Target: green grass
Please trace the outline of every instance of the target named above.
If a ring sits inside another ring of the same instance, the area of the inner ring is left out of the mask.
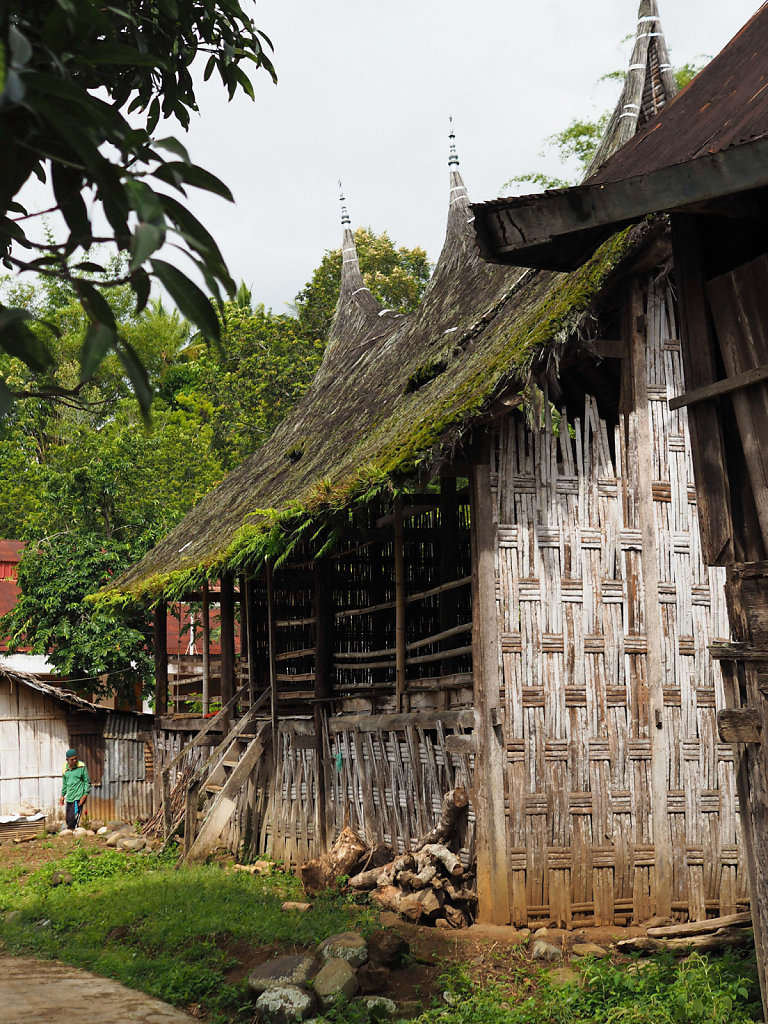
[[[693,953],[682,961],[665,954],[616,966],[609,960],[588,959],[579,966],[585,984],[558,986],[548,983],[546,971],[536,994],[522,999],[519,987],[493,983],[479,988],[464,967],[454,967],[444,977],[445,994],[443,1001],[420,1017],[421,1024],[706,1024],[752,1024],[763,1019],[754,957],[727,952],[721,957],[708,957]]]
[[[333,894],[316,900],[312,910],[304,914],[282,912],[282,901],[300,898],[300,884],[292,876],[280,874],[264,877],[228,872],[215,865],[175,869],[171,863],[154,856],[129,857],[111,850],[100,853],[80,849],[28,876],[20,887],[21,871],[0,871],[0,910],[19,910],[21,915],[0,920],[0,935],[7,953],[60,959],[181,1006],[199,1002],[214,1021],[251,1020],[245,986],[226,984],[224,974],[236,963],[224,947],[240,940],[256,948],[275,944],[311,948],[330,934],[356,927],[368,928],[371,920],[365,908],[354,909]],[[53,870],[68,870],[74,878],[73,885],[51,887]]]
[[[253,1019],[253,1005],[243,984],[227,984],[226,973],[236,962],[226,949],[236,942],[254,947],[311,948],[328,935],[353,928],[368,930],[375,920],[370,912],[333,893],[315,899],[313,909],[304,914],[282,912],[281,902],[302,897],[298,879],[278,872],[265,877],[227,871],[213,864],[176,870],[172,861],[156,856],[128,856],[116,851],[82,847],[31,874],[22,868],[0,868],[0,939],[7,953],[58,959],[108,977],[177,1005],[200,1004],[212,1024],[239,1024]],[[754,957],[731,953],[709,958],[694,954],[682,961],[662,955],[617,966],[606,960],[587,960],[580,965],[584,987],[550,985],[545,971],[538,975],[525,950],[498,947],[482,981],[468,963],[450,965],[441,980],[441,997],[418,1018],[420,1024],[751,1024],[762,1019]],[[331,1024],[362,1024],[369,1019],[362,1005],[354,1003],[338,1006],[324,1018]],[[53,887],[50,881],[55,870],[69,870],[73,884]]]

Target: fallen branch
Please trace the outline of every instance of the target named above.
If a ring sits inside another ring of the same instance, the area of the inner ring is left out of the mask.
[[[650,938],[671,938],[712,933],[724,928],[737,927],[752,927],[752,917],[750,911],[701,921],[660,927],[648,928],[647,933]]]

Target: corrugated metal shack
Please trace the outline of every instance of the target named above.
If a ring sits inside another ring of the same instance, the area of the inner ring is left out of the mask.
[[[102,709],[61,687],[46,683],[34,676],[0,667],[0,815],[17,813],[21,804],[28,804],[42,811],[51,819],[63,816],[59,801],[65,750],[73,745],[88,767],[93,785],[89,801],[92,816],[109,820],[133,820],[150,816],[153,809],[153,769],[152,716]]]

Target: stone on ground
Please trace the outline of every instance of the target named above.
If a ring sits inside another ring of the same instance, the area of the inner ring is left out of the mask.
[[[67,837],[73,835],[73,830],[66,828],[64,828],[57,834],[62,837]]]
[[[388,930],[382,929],[373,932],[368,938],[368,956],[370,960],[388,967],[397,966],[409,952],[409,943],[400,936]]]
[[[261,994],[270,988],[278,986],[302,986],[308,984],[317,973],[320,967],[319,961],[314,957],[295,955],[285,955],[265,962],[252,970],[247,977],[247,984],[251,991],[257,994]]]
[[[259,1019],[264,1024],[294,1024],[310,1019],[315,1012],[317,1005],[316,997],[311,991],[292,985],[280,985],[268,989],[261,994],[256,1003],[256,1008]]]
[[[361,1001],[368,1011],[369,1017],[372,1021],[392,1019],[398,1016],[398,1010],[396,1004],[391,1000],[385,997],[379,996],[362,999]]]
[[[368,958],[368,950],[364,939],[358,932],[346,932],[330,936],[321,942],[317,947],[317,951],[321,958],[326,961],[335,958],[347,960],[352,967],[360,967]]]
[[[601,946],[590,941],[574,943],[571,950],[572,955],[579,957],[592,956],[599,958],[605,958],[609,956],[608,951]]]
[[[541,960],[550,962],[557,961],[562,959],[562,951],[557,947],[541,939],[537,939],[533,945],[532,956],[534,960]]]
[[[123,836],[117,840],[116,847],[119,850],[124,850],[128,852],[137,852],[144,849],[146,845],[146,840],[142,837],[136,836],[138,837]]]
[[[51,880],[51,885],[55,887],[63,884],[68,885],[73,882],[73,877],[71,873],[67,871],[57,870],[52,873]]]
[[[366,995],[378,993],[384,991],[387,987],[390,977],[391,972],[389,968],[380,963],[376,963],[370,960],[357,970],[357,979],[361,993]]]
[[[578,987],[584,987],[584,978],[580,973],[572,968],[565,966],[552,969],[547,972],[547,976],[550,984],[556,987],[563,987],[567,985],[574,985]]]
[[[323,1010],[329,1010],[337,998],[342,997],[348,1000],[357,994],[359,986],[355,972],[347,959],[332,958],[326,962],[315,978],[313,988]]]

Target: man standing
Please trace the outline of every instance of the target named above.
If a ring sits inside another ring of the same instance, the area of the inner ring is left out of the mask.
[[[69,748],[66,752],[66,762],[63,770],[62,781],[62,794],[60,800],[60,805],[64,805],[66,800],[66,826],[71,829],[76,828],[83,810],[91,785],[87,768],[84,762],[79,760],[76,749]]]

